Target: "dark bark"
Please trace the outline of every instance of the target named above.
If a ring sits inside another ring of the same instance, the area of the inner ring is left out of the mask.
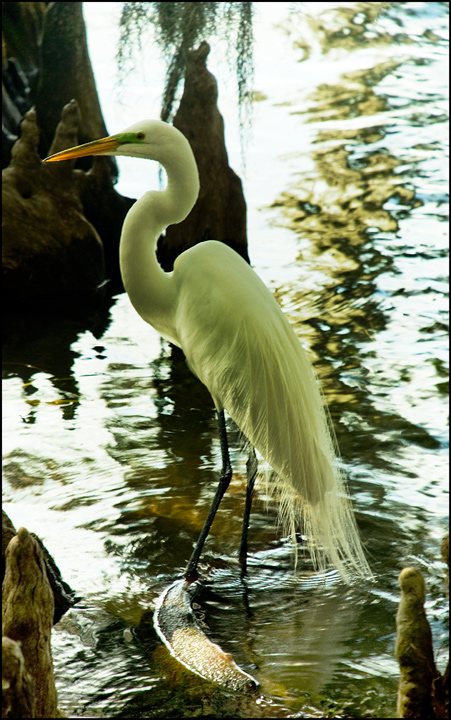
[[[3,635],[13,641],[20,642],[20,649],[23,656],[23,661],[10,643],[6,643],[8,661],[7,668],[10,674],[9,687],[12,693],[15,686],[16,692],[8,701],[11,708],[17,713],[20,707],[24,713],[30,712],[30,704],[34,698],[34,714],[7,714],[6,717],[23,717],[52,718],[59,717],[50,643],[54,612],[54,603],[52,591],[49,584],[42,551],[39,545],[25,528],[21,528],[9,543],[6,554],[6,570],[3,585],[2,608]]]
[[[182,252],[200,242],[212,239],[223,242],[235,250],[248,262],[246,218],[246,207],[241,180],[229,166],[224,135],[224,122],[217,105],[218,91],[216,80],[206,67],[206,61],[211,47],[204,41],[197,50],[191,52],[186,66],[184,93],[173,123],[189,140],[197,162],[200,180],[200,192],[197,202],[188,217],[181,223],[169,226],[164,236],[159,238],[157,258],[164,269],[171,270],[175,259]]]
[[[424,607],[426,592],[424,579],[420,571],[413,568],[406,568],[401,571],[399,578],[401,597],[396,620],[397,635],[395,654],[400,666],[400,676],[397,701],[397,716],[403,718],[420,718],[424,720],[449,717],[449,663],[443,678],[435,666],[431,631]],[[447,552],[450,540],[446,538],[442,544],[442,558],[449,563]]]

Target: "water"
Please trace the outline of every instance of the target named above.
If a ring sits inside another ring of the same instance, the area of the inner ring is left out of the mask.
[[[360,5],[306,4],[307,15],[290,17],[284,4],[257,3],[256,86],[260,99],[254,110],[253,143],[248,147],[245,187],[249,216],[249,252],[255,268],[273,290],[311,356],[329,404],[360,529],[377,582],[346,589],[332,573],[321,579],[310,573],[307,557],[293,574],[290,542],[275,528],[276,510],[258,489],[251,521],[248,590],[240,582],[236,558],[245,490],[245,459],[236,441],[232,454],[235,475],[216,519],[202,559],[203,591],[200,602],[211,636],[263,685],[259,703],[227,696],[176,665],[156,637],[149,619],[157,595],[183,571],[215,490],[220,460],[214,413],[208,393],[189,373],[182,358],[136,315],[125,296],[117,297],[108,317],[86,327],[73,322],[15,320],[4,345],[3,396],[4,506],[17,527],[23,525],[41,536],[67,580],[84,600],[54,628],[53,645],[60,709],[80,717],[228,716],[269,717],[297,714],[393,717],[399,669],[393,657],[398,571],[410,564],[422,570],[428,587],[427,606],[439,668],[443,671],[447,654],[447,626],[439,545],[447,524],[447,218],[447,123],[448,11],[446,3],[394,3],[367,29]],[[148,79],[131,78],[126,105],[118,106],[111,92],[111,41],[105,45],[106,4],[88,3],[84,5],[99,88],[110,131],[119,130],[138,118],[129,112],[146,86],[146,116],[158,116],[160,68]],[[225,117],[230,163],[240,171],[240,153],[232,82],[220,86],[220,105]],[[149,166],[128,159],[118,190],[133,196],[149,185]]]

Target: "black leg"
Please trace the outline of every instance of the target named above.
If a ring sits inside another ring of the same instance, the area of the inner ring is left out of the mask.
[[[241,574],[242,578],[246,574],[247,564],[247,540],[250,516],[254,487],[258,464],[254,448],[252,446],[249,453],[248,460],[246,465],[247,469],[247,485],[245,507],[243,519],[242,532],[239,554],[239,559],[241,566]]]
[[[222,470],[215,496],[213,500],[207,517],[191,557],[184,575],[186,579],[194,579],[198,577],[197,566],[205,541],[207,537],[214,518],[223,496],[229,485],[232,475],[232,469],[230,463],[227,436],[223,409],[217,413],[222,459]]]

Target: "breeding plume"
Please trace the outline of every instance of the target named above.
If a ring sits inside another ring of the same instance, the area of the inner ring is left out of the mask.
[[[172,273],[165,273],[158,264],[155,252],[157,239],[168,225],[181,222],[190,212],[198,196],[199,182],[197,166],[188,141],[177,129],[163,122],[146,120],[135,124],[121,133],[61,152],[45,160],[56,161],[92,155],[122,155],[153,160],[163,164],[167,174],[167,190],[146,192],[132,207],[125,218],[120,243],[120,265],[124,286],[136,311],[165,338],[183,350],[191,370],[205,385],[211,393],[218,415],[223,467],[215,498],[186,571],[186,577],[197,577],[196,566],[215,514],[232,474],[230,465],[224,416],[224,409],[276,473],[267,482],[268,490],[279,503],[281,518],[287,531],[293,534],[300,523],[306,536],[315,566],[324,569],[330,561],[346,582],[354,572],[364,577],[371,574],[362,549],[352,509],[337,462],[334,445],[314,373],[306,354],[288,321],[270,292],[258,276],[238,254],[223,244],[213,240],[203,242],[183,252],[177,259]],[[240,559],[245,572],[247,532],[256,468],[255,453],[248,462],[248,485],[240,551]]]

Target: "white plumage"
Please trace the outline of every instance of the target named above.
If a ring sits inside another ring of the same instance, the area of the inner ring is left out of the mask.
[[[147,192],[129,211],[123,226],[120,250],[120,265],[125,288],[137,312],[166,338],[183,349],[190,368],[210,391],[217,409],[225,409],[248,439],[275,471],[276,479],[268,483],[268,490],[279,502],[281,520],[291,534],[302,523],[315,564],[322,570],[328,559],[347,582],[353,570],[361,576],[371,575],[360,541],[354,516],[338,466],[334,445],[314,372],[306,354],[288,321],[267,287],[245,261],[231,249],[213,240],[202,243],[182,253],[176,260],[172,274],[163,272],[156,259],[155,246],[160,233],[170,224],[181,222],[189,213],[197,198],[199,187],[197,167],[188,140],[173,127],[159,121],[143,121],[114,136],[57,154],[51,158],[57,160],[95,154],[126,155],[157,160],[166,168],[169,186],[162,192]]]

